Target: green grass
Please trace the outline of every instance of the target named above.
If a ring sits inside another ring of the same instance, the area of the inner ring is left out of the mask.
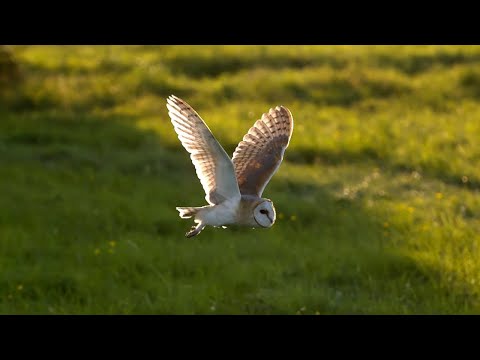
[[[20,68],[21,79],[2,90],[0,101],[0,291],[0,314],[437,314],[480,313],[480,70],[480,46],[23,46],[9,47]],[[192,222],[179,219],[175,206],[204,206],[204,194],[188,155],[176,137],[164,104],[171,93],[183,98],[199,112],[230,155],[252,123],[271,107],[285,104],[294,114],[295,130],[285,160],[263,195],[273,200],[279,216],[272,229],[206,229],[193,240],[184,237]]]

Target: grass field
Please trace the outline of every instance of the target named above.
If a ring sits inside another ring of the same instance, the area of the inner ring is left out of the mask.
[[[1,314],[446,314],[480,313],[480,46],[10,46],[10,50],[19,65],[21,81],[5,85],[0,98],[0,306]],[[263,193],[274,202],[278,217],[273,229],[206,229],[197,237],[187,240],[184,235],[192,223],[179,218],[175,206],[205,206],[204,194],[188,155],[176,137],[164,103],[170,93],[183,98],[199,112],[230,155],[254,121],[270,108],[282,104],[292,111],[296,127],[282,166]]]

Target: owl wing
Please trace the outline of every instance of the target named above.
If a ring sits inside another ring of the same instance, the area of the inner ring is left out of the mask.
[[[270,109],[269,112],[262,115],[261,119],[256,121],[253,127],[252,126],[237,147],[233,155],[233,162],[238,183],[241,194],[248,194],[261,196],[266,186],[279,167],[283,159],[284,152],[288,146],[293,130],[293,119],[292,115],[288,109],[282,106],[278,106],[274,109]]]
[[[177,97],[172,95],[167,100],[167,106],[172,123],[180,141],[184,147],[190,154],[191,160],[195,167],[197,175],[201,183],[206,194],[205,200],[212,205],[218,204],[229,198],[240,197],[239,187],[235,176],[234,167],[230,158],[222,147],[215,138],[206,124],[191,106],[184,101]]]

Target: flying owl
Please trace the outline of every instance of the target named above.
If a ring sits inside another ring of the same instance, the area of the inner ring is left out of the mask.
[[[199,179],[206,194],[205,199],[210,205],[199,207],[177,207],[180,217],[185,219],[193,217],[196,224],[184,235],[188,238],[198,235],[206,225],[217,227],[231,225],[267,228],[271,227],[276,219],[276,213],[271,199],[261,198],[264,189],[281,164],[285,151],[289,144],[293,130],[293,118],[291,113],[285,106],[279,106],[262,115],[249,130],[237,147],[231,159],[216,139],[206,124],[193,108],[180,98],[172,95],[167,99],[167,106],[172,123],[180,141],[189,153]]]

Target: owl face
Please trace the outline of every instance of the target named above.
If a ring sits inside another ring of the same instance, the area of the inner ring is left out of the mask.
[[[255,220],[257,224],[264,228],[270,228],[274,223],[276,218],[276,214],[275,209],[271,200],[266,200],[255,206],[253,215]]]

